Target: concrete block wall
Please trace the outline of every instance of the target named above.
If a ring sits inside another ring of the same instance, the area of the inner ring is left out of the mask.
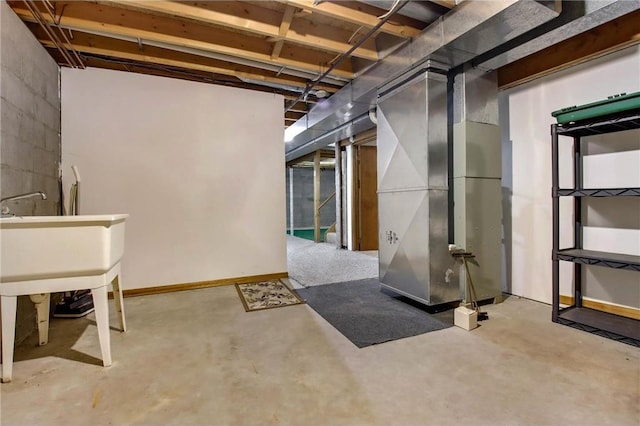
[[[313,185],[314,181],[313,172],[313,168],[293,168],[293,224],[295,229],[304,228],[313,228],[314,224],[314,205],[313,200],[314,190]],[[321,169],[320,184],[321,190],[320,201],[322,202],[328,198],[335,190],[335,180],[334,169]],[[329,226],[335,222],[335,197],[322,207],[320,221],[323,228]],[[287,169],[287,229],[290,229],[290,180],[289,169]]]
[[[17,215],[58,215],[60,200],[58,185],[59,166],[61,157],[60,128],[59,67],[7,4],[4,0],[0,0],[0,196],[4,197],[34,191],[42,191],[47,194],[48,200],[28,199],[5,203]],[[19,343],[35,329],[35,311],[31,302],[26,297],[19,299],[16,338]]]
[[[1,111],[0,125],[2,142],[0,151],[1,179],[0,191],[3,197],[33,191],[43,191],[47,194],[48,200],[29,199],[7,203],[13,213],[24,215],[55,215],[59,211],[60,199],[58,185],[58,170],[60,162],[60,119],[59,68],[56,63],[4,1],[0,3],[1,25],[1,83],[0,87]]]

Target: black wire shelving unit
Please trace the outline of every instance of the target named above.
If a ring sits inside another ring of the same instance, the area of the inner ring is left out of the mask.
[[[583,188],[583,171],[581,147],[581,138],[593,135],[611,133],[640,128],[640,111],[636,110],[615,116],[602,117],[581,123],[555,124],[551,125],[552,145],[553,245],[552,258],[553,297],[552,302],[552,321],[635,346],[640,347],[640,320],[583,307],[582,265],[589,265],[640,272],[640,256],[588,250],[582,249],[582,197],[613,197],[640,196],[640,188],[609,188],[605,189]],[[573,156],[574,188],[559,188],[559,140],[561,136],[571,138],[573,143]],[[560,249],[560,197],[573,197],[574,225],[574,245],[569,248]],[[573,305],[561,308],[560,303],[559,278],[560,261],[570,262],[574,264],[574,278]]]

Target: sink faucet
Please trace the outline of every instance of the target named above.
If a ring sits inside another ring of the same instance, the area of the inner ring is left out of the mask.
[[[41,191],[32,192],[3,198],[0,201],[0,203],[4,203],[6,201],[13,201],[27,198],[36,197],[41,197],[42,200],[46,200],[47,198],[46,194]],[[3,206],[1,210],[2,215],[10,215],[9,207]]]
[[[33,197],[36,196],[40,196],[42,200],[46,200],[47,198],[46,194],[44,192],[40,191],[34,191],[36,192],[32,192],[3,198],[0,201],[1,202],[16,200]]]

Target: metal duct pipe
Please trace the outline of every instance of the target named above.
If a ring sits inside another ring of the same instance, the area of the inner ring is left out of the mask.
[[[358,134],[372,128],[374,125],[368,113],[359,116],[354,119],[335,128],[330,131],[324,133],[298,149],[293,149],[286,154],[286,161],[293,159],[299,158],[316,150]]]
[[[292,109],[295,104],[302,100],[305,100],[310,91],[324,78],[328,75],[358,48],[374,34],[393,16],[403,7],[407,4],[409,0],[402,0],[396,2],[392,8],[387,12],[381,20],[355,43],[348,51],[344,53],[335,61],[331,65],[326,71],[309,83],[301,95],[290,103],[285,109],[285,113]]]
[[[560,3],[529,0],[506,0],[504,1],[468,1],[461,4],[425,29],[417,38],[379,62],[326,101],[318,104],[304,117],[285,130],[287,162],[313,151],[310,147],[319,147],[318,140],[326,133],[338,127],[342,128],[355,117],[360,117],[374,107],[378,89],[396,78],[423,66],[428,60],[435,60],[449,67],[457,66],[558,16]]]

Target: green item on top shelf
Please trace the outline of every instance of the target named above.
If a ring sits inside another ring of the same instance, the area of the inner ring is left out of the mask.
[[[552,116],[556,118],[558,124],[562,124],[583,121],[595,118],[637,109],[640,110],[640,92],[628,94],[624,93],[611,96],[604,100],[578,106],[574,106],[568,107],[552,112]]]

